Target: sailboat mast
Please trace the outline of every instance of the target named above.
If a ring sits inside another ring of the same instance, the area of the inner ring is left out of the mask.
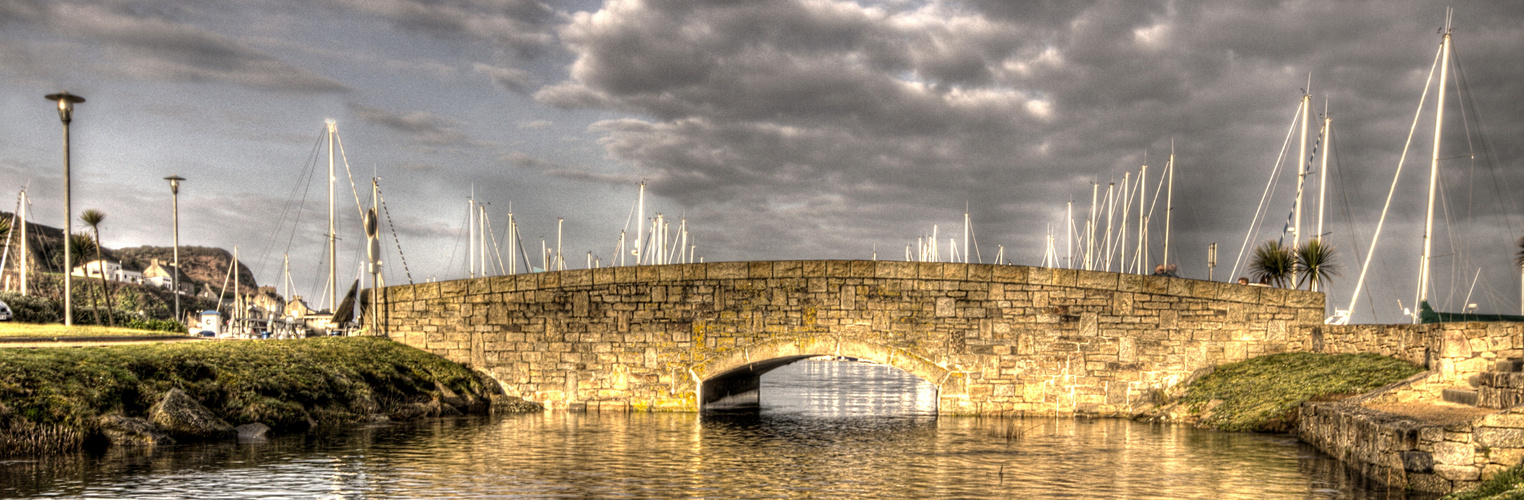
[[[240,317],[241,303],[242,296],[241,291],[240,280],[241,274],[238,270],[238,248],[236,245],[233,252],[232,270],[234,281],[233,297],[234,297],[231,315],[235,328]]]
[[[507,234],[508,245],[510,249],[509,270],[510,275],[516,274],[516,260],[514,251],[515,247],[515,237],[516,230],[514,217],[511,211],[511,201],[510,203],[510,210],[508,214],[508,236]]]
[[[1066,225],[1065,229],[1066,239],[1066,259],[1065,266],[1072,269],[1073,265],[1072,261],[1074,248],[1072,243],[1073,235],[1073,229],[1072,200],[1066,204]]]
[[[1171,224],[1173,207],[1172,202],[1173,181],[1175,169],[1175,157],[1172,143],[1171,152],[1168,161],[1167,169],[1168,171],[1168,183],[1166,213],[1166,225],[1164,238],[1163,255],[1161,263],[1167,267],[1169,264],[1169,247],[1171,232]]]
[[[1098,183],[1092,182],[1092,204],[1087,224],[1086,248],[1084,258],[1084,270],[1093,270],[1093,255],[1095,235],[1095,225],[1097,213],[1098,191]]]
[[[1450,22],[1447,11],[1446,26],[1442,41],[1442,54],[1440,62],[1440,77],[1436,110],[1436,124],[1431,159],[1431,167],[1423,244],[1422,260],[1420,266],[1420,278],[1417,296],[1414,302],[1414,321],[1417,322],[1422,302],[1427,299],[1427,290],[1431,272],[1430,261],[1432,257],[1431,248],[1433,232],[1433,224],[1438,177],[1438,165],[1441,143],[1441,138],[1451,39]]]
[[[645,182],[641,181],[639,188],[637,215],[637,222],[636,226],[637,230],[633,253],[635,265],[641,265],[642,249],[644,243],[643,236],[643,227],[645,223],[644,212],[644,200]]]
[[[1146,218],[1144,208],[1144,203],[1146,196],[1146,175],[1147,167],[1146,163],[1140,167],[1140,174],[1138,184],[1139,193],[1138,230],[1138,243],[1135,249],[1135,260],[1137,264],[1137,273],[1142,274],[1146,274],[1145,268],[1147,260],[1147,245],[1145,225],[1146,225]]]
[[[1309,160],[1307,153],[1307,135],[1310,98],[1310,73],[1308,83],[1308,88],[1304,90],[1300,105],[1301,120],[1300,125],[1300,146],[1299,150],[1296,198],[1293,209],[1294,213],[1293,238],[1292,247],[1295,248],[1301,245],[1302,196],[1307,172],[1306,167]]]
[[[26,191],[24,189],[21,191],[22,201],[19,211],[21,214],[19,219],[21,226],[21,244],[19,248],[21,249],[21,295],[25,296],[29,294],[28,288],[29,274],[29,248],[27,216],[29,201]],[[177,297],[180,291],[175,290]]]
[[[964,239],[962,248],[963,250],[963,263],[969,263],[969,245],[970,223],[970,218],[967,203],[966,205],[964,219]]]
[[[326,121],[328,136],[328,199],[329,203],[328,224],[329,275],[328,279],[330,287],[330,310],[336,309],[338,303],[337,294],[338,286],[336,276],[337,265],[336,230],[335,163],[334,138],[336,134],[336,120],[330,119]]]
[[[1322,148],[1319,171],[1319,190],[1317,224],[1315,237],[1321,244],[1321,238],[1323,234],[1324,206],[1326,199],[1326,175],[1328,167],[1328,158],[1331,151],[1331,118],[1328,113],[1328,105],[1325,99],[1324,125],[1321,136]]]
[[[468,200],[468,278],[475,278],[476,264],[475,258],[476,254],[476,231],[475,227],[476,221],[476,211],[474,199],[474,186],[472,190],[472,195]]]

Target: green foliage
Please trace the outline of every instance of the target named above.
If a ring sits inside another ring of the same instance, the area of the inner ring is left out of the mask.
[[[1524,499],[1524,465],[1517,465],[1498,474],[1491,479],[1484,481],[1474,488],[1466,491],[1445,496],[1442,500],[1513,500]]]
[[[1250,263],[1249,268],[1255,279],[1263,282],[1267,280],[1275,286],[1284,288],[1293,277],[1295,269],[1295,257],[1291,248],[1284,246],[1277,240],[1268,240],[1254,250]]]
[[[1311,283],[1309,290],[1321,290],[1334,277],[1341,275],[1342,271],[1337,261],[1336,248],[1331,245],[1324,243],[1318,238],[1314,238],[1296,249],[1296,273],[1298,277],[1297,288],[1301,287],[1303,283]]]
[[[384,339],[371,337],[334,337],[283,341],[203,341],[92,348],[0,349],[0,424],[0,437],[16,429],[61,427],[74,430],[77,437],[94,435],[99,416],[115,412],[140,417],[167,391],[178,387],[232,425],[260,422],[277,429],[305,429],[311,423],[334,425],[364,421],[374,413],[387,414],[413,404],[431,402],[436,382],[460,394],[484,399],[487,386],[470,370],[432,354]],[[15,450],[0,449],[0,455]]]
[[[138,318],[134,317],[127,320],[123,327],[142,330],[160,331],[178,333],[188,333],[187,327],[179,321],[172,320],[145,318]]]
[[[1374,354],[1326,354],[1298,352],[1268,355],[1220,366],[1212,373],[1193,382],[1180,401],[1197,409],[1214,400],[1223,400],[1202,423],[1207,426],[1228,431],[1256,431],[1276,429],[1290,420],[1301,403],[1318,397],[1367,392],[1421,372],[1422,368],[1404,361]]]
[[[12,321],[28,323],[54,323],[63,321],[62,306],[57,302],[38,295],[23,295],[11,292],[0,292],[0,300],[7,304],[13,312]]]

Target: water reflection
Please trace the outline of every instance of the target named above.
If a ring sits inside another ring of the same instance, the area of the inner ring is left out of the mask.
[[[936,394],[921,387],[917,378],[876,371],[888,367],[804,364],[763,383],[763,412],[738,415],[556,413],[446,419],[276,438],[263,443],[223,443],[71,455],[9,462],[0,474],[0,497],[328,498],[589,497],[600,498],[744,497],[1025,498],[1405,498],[1402,493],[1366,489],[1335,462],[1288,436],[1219,433],[1117,420],[962,418],[934,416]],[[860,368],[894,380],[860,380]]]

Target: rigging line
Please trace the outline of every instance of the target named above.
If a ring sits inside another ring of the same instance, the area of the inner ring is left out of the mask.
[[[410,285],[414,284],[409,267],[405,259],[405,255],[400,244],[400,240],[397,235],[397,232],[384,197],[381,193],[378,183],[376,188],[381,207],[387,219],[387,224],[392,235],[392,239],[396,247],[407,278]]]
[[[452,274],[456,272],[459,265],[464,265],[463,259],[458,259],[456,253],[459,248],[459,244],[463,234],[457,231],[457,235],[452,244],[452,249],[449,255],[450,262],[455,263],[446,267],[446,274]],[[466,229],[472,215],[471,210],[468,208],[463,219],[458,226],[463,229]],[[471,250],[467,249],[468,253]]]
[[[1445,173],[1441,169],[1438,181],[1439,186],[1438,195],[1445,224],[1445,230],[1449,240],[1452,264],[1450,275],[1450,289],[1446,299],[1446,309],[1453,309],[1453,301],[1456,291],[1456,275],[1455,270],[1462,263],[1467,261],[1466,257],[1457,246],[1454,230],[1455,225],[1451,214],[1445,189],[1447,185],[1445,181]]]
[[[1414,118],[1394,175],[1393,180],[1374,234],[1370,250],[1367,255],[1357,282],[1356,290],[1351,299],[1351,305],[1348,309],[1353,311],[1364,283],[1372,255],[1374,255],[1390,204],[1394,196],[1400,174],[1411,145],[1411,141],[1416,130],[1417,125],[1433,79],[1434,73],[1440,62],[1440,57],[1443,51],[1443,45],[1437,50],[1431,70],[1415,112]],[[1420,304],[1413,304],[1413,308],[1418,308]]]
[[[1246,264],[1244,259],[1248,243],[1258,232],[1262,217],[1268,214],[1268,200],[1278,182],[1279,172],[1289,151],[1290,142],[1296,127],[1297,121],[1301,115],[1302,106],[1298,105],[1297,111],[1293,116],[1280,152],[1274,165],[1253,218],[1238,255],[1235,259],[1231,275],[1239,275],[1240,266]]]
[[[1336,133],[1330,128],[1329,135],[1330,139],[1329,150],[1333,152],[1333,165],[1331,169],[1335,174],[1342,200],[1342,206],[1346,227],[1352,237],[1351,241],[1357,259],[1363,254],[1359,246],[1364,237],[1359,230],[1360,225],[1355,224],[1355,219],[1346,182],[1343,176],[1342,160],[1340,154],[1341,148],[1332,147],[1337,138]],[[1374,300],[1369,289],[1366,289],[1368,304],[1371,308],[1373,322],[1380,322],[1376,318],[1377,313]],[[1356,190],[1357,204],[1364,206],[1363,199],[1358,199],[1360,191]]]
[[[632,203],[629,213],[628,213],[626,222],[622,230],[622,234],[626,234],[629,228],[638,204],[638,198],[637,201]],[[616,248],[615,253],[615,260],[611,260],[611,265],[621,256],[622,248]],[[620,243],[616,242],[616,247],[618,247]]]
[[[1451,57],[1457,73],[1457,79],[1465,90],[1461,108],[1463,116],[1467,116],[1466,110],[1468,105],[1471,109],[1469,116],[1474,116],[1478,131],[1478,139],[1482,146],[1484,162],[1489,166],[1488,170],[1493,180],[1492,185],[1500,204],[1505,206],[1502,214],[1508,227],[1512,230],[1516,227],[1511,214],[1519,211],[1514,197],[1505,197],[1502,193],[1513,191],[1506,184],[1506,178],[1499,178],[1497,173],[1498,167],[1495,161],[1497,155],[1485,130],[1485,126],[1477,109],[1470,87],[1469,78],[1461,62],[1455,46],[1452,42],[1451,51]],[[1469,122],[1467,126],[1468,136],[1468,146],[1470,141]]]
[[[281,212],[271,231],[270,237],[266,240],[265,245],[261,250],[255,269],[263,270],[269,254],[272,251],[282,226],[291,209],[291,202],[295,199],[297,191],[303,186],[302,181],[315,164],[318,153],[321,147],[322,132],[320,132],[314,143],[309,159],[306,163],[306,170],[298,178],[286,200]],[[293,218],[293,235],[295,228],[297,218]],[[300,217],[300,205],[297,217]],[[305,202],[305,190],[303,200]]]
[[[494,231],[491,227],[489,218],[483,218],[487,225],[487,235],[491,241],[491,248],[496,256],[497,272],[498,275],[502,275],[506,273],[506,266],[503,265],[500,248]],[[489,259],[489,265],[492,263]]]
[[[317,138],[318,144],[314,146],[313,155],[309,160],[307,170],[303,175],[308,180],[301,182],[299,178],[298,186],[304,186],[301,201],[298,205],[298,210],[293,220],[287,243],[285,249],[285,253],[289,254],[294,242],[294,238],[302,216],[305,209],[305,204],[310,192],[312,180],[315,176],[318,150],[322,140],[322,131]]]
[[[525,264],[525,273],[533,273],[534,271],[527,249],[523,245],[523,239],[521,233],[518,229],[518,225],[514,223],[509,229],[514,232],[516,242],[522,255],[523,260]]]
[[[362,220],[361,224],[363,225],[364,210],[361,205],[361,201],[358,195],[357,188],[353,178],[352,172],[347,160],[347,155],[342,144],[342,137],[335,130],[335,135],[339,147],[339,151],[344,163],[346,174],[350,183],[357,209],[357,217]]]

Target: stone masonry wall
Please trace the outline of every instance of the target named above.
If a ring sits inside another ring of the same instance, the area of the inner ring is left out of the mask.
[[[1440,425],[1378,410],[1385,405],[1439,401],[1444,388],[1472,388],[1475,383],[1517,378],[1510,375],[1487,372],[1501,360],[1520,357],[1524,343],[1524,323],[1459,322],[1419,325],[1378,325],[1314,326],[1309,336],[1322,353],[1373,352],[1401,358],[1428,367],[1429,371],[1361,396],[1330,403],[1303,403],[1297,432],[1301,439],[1362,473],[1366,478],[1389,485],[1440,493],[1463,490],[1524,460],[1524,408],[1516,408],[1471,420]]]
[[[1322,322],[1325,298],[1319,293],[1172,278],[1013,266],[857,261],[784,261],[627,267],[528,274],[391,287],[385,290],[386,333],[394,339],[491,373],[509,393],[559,409],[696,411],[695,392],[704,379],[745,364],[783,356],[830,354],[871,360],[899,367],[939,386],[942,412],[961,414],[1125,413],[1156,390],[1170,387],[1197,369],[1270,353],[1312,349],[1311,327]]]

